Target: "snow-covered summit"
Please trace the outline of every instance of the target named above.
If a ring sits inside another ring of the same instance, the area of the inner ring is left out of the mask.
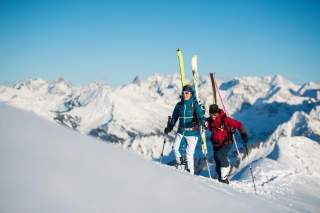
[[[64,79],[64,78],[61,77],[56,80],[49,83],[48,86],[48,92],[51,94],[61,95],[65,95],[69,94],[73,92],[73,85],[69,82]]]
[[[311,110],[309,114],[306,113],[301,111],[297,112],[294,113],[290,119],[290,120],[278,126],[277,128],[269,138],[270,143],[278,141],[281,137],[285,137],[302,136],[309,138],[316,141],[320,144],[320,107],[319,105],[317,106]]]
[[[314,99],[315,101],[320,99],[320,84],[313,82],[308,82],[310,83],[306,83],[303,85],[301,87],[298,91],[298,93],[302,95],[302,96],[306,96]]]
[[[258,77],[248,77],[236,78],[228,82],[221,84],[221,88],[222,92],[226,98],[226,100],[230,113],[234,114],[233,113],[240,110],[243,103],[252,105],[256,104],[257,105],[259,104],[276,102],[281,103],[287,103],[291,105],[299,103],[306,99],[303,97],[295,95],[294,91],[298,91],[300,87],[279,75],[274,76]]]
[[[20,81],[16,82],[13,86],[13,88],[20,90],[21,89],[28,89],[34,91],[36,91],[44,85],[47,85],[48,82],[40,78],[37,78],[33,79],[25,81]]]

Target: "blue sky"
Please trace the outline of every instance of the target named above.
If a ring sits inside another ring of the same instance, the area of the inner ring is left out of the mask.
[[[187,71],[190,72],[190,61],[192,54],[197,54],[200,75],[206,75],[214,70],[221,79],[243,76],[258,76],[279,74],[295,82],[320,81],[320,1],[307,0],[303,1],[292,0],[288,1],[276,0],[254,1],[224,1],[204,0],[192,1],[185,0],[133,1],[73,1],[67,0],[45,1],[0,0],[0,84],[12,83],[18,80],[40,77],[51,81],[61,76],[77,85],[84,84],[95,81],[102,81],[113,86],[130,82],[137,75],[146,78],[154,73],[166,74],[178,73],[178,64],[175,50],[179,47],[183,50]]]

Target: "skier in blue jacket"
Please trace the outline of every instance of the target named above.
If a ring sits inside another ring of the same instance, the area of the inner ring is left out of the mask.
[[[182,165],[182,156],[179,150],[180,144],[183,138],[185,138],[187,143],[186,151],[187,171],[194,175],[194,154],[199,135],[199,125],[205,126],[205,120],[204,113],[195,98],[193,86],[189,85],[184,85],[182,93],[182,99],[176,105],[173,112],[171,121],[168,124],[164,131],[166,135],[171,132],[177,120],[179,119],[179,125],[175,140],[173,146],[174,153],[176,158],[177,165]]]

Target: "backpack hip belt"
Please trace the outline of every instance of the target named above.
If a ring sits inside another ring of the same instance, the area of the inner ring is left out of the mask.
[[[199,127],[197,124],[196,126],[188,128],[179,127],[179,130],[186,131],[196,131],[200,128]]]

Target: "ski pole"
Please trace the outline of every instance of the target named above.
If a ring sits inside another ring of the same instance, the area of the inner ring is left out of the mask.
[[[206,143],[205,132],[203,129],[203,127],[200,127],[200,131],[202,144],[202,151],[204,155],[204,159],[205,159],[208,171],[209,177],[211,180],[212,178],[209,165],[208,160],[207,154],[208,152]]]
[[[166,141],[166,138],[167,134],[165,134],[164,139],[162,150],[160,158],[160,163],[162,163],[162,161],[163,153]]]
[[[257,195],[256,187],[253,174],[251,162],[250,161],[249,166],[252,178],[253,186],[254,186],[255,194]],[[246,153],[249,161],[249,158],[248,147],[246,143],[245,145]]]
[[[237,143],[236,139],[233,133],[233,138],[232,138],[234,142],[238,157],[241,162],[241,158],[242,160],[241,156]]]
[[[165,145],[166,141],[166,137],[169,135],[167,134],[164,135],[164,140],[161,154],[160,159],[160,163],[162,163],[162,159]],[[168,116],[167,127],[170,125],[171,121],[171,116]]]
[[[208,161],[207,154],[204,155],[204,156],[206,163],[208,171],[209,178],[212,179],[211,173]]]

